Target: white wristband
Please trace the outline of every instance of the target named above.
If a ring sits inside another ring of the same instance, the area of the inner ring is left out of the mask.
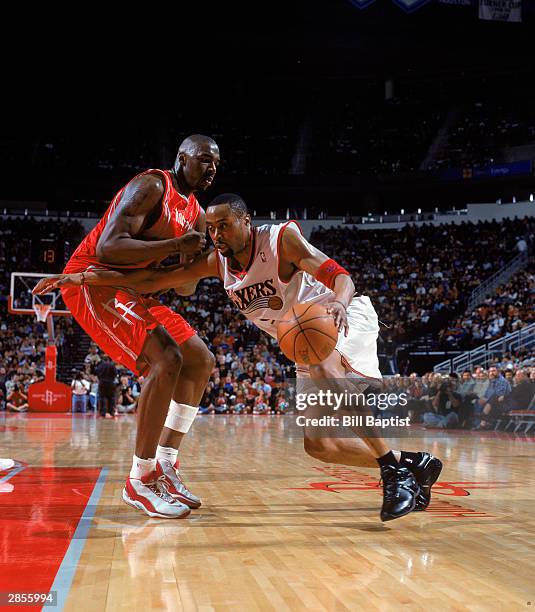
[[[165,427],[184,434],[188,432],[191,427],[199,409],[198,407],[195,407],[184,404],[180,404],[173,400],[171,400],[167,417],[165,423]]]

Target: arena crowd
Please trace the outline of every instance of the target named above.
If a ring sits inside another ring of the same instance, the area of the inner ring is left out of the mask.
[[[472,312],[463,312],[464,299],[479,283],[534,241],[535,225],[533,219],[524,218],[495,223],[406,226],[400,230],[364,231],[351,227],[315,230],[311,241],[327,253],[336,253],[338,259],[352,274],[358,290],[370,295],[382,323],[381,335],[386,341],[397,343],[409,340],[435,327],[438,347],[468,349],[533,322],[535,284],[533,262]],[[236,312],[217,279],[206,279],[193,296],[179,297],[170,292],[161,297],[162,302],[183,313],[216,356],[216,365],[201,403],[201,413],[279,414],[291,410],[293,366],[280,352],[275,342]],[[0,328],[0,408],[14,411],[27,411],[26,395],[29,385],[43,378],[46,327],[31,317],[17,317],[7,314],[9,271],[18,268],[27,271],[40,268],[32,256],[30,233],[14,220],[2,220],[0,227],[0,306],[2,313]],[[404,385],[410,390],[415,418],[429,425],[443,425],[442,416],[448,416],[447,426],[488,427],[499,411],[519,403],[525,405],[535,377],[535,356],[519,354],[495,363],[499,380],[505,381],[502,404],[485,395],[483,379],[489,386],[496,377],[492,368],[462,374],[462,383],[452,376],[445,382],[465,397],[463,410],[456,417],[443,413],[442,398],[433,403],[445,380],[433,374],[388,377],[386,385]],[[103,367],[103,356],[95,346],[76,364],[82,331],[69,317],[56,318],[56,338],[60,362],[75,364],[69,381],[73,389],[73,410],[83,412],[94,410],[108,418],[135,410],[143,379],[109,362]],[[81,235],[81,226],[75,222],[49,221],[38,226],[41,234],[72,240]],[[113,386],[113,399],[104,405],[98,400],[107,384]],[[469,381],[474,383],[476,397],[467,400]],[[455,389],[466,382],[462,392]]]

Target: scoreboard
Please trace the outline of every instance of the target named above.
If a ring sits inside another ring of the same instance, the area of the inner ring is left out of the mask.
[[[61,273],[69,258],[70,254],[70,244],[66,241],[53,238],[43,238],[32,240],[32,260],[39,268],[43,273]]]

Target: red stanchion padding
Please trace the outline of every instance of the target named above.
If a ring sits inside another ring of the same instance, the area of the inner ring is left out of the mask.
[[[72,403],[72,391],[71,387],[56,380],[56,372],[57,350],[55,345],[50,344],[46,347],[45,358],[45,381],[34,383],[29,387],[28,396],[29,410],[32,412],[67,412],[71,411]]]
[[[29,387],[28,396],[29,410],[32,412],[70,412],[72,404],[72,391],[70,386],[56,381],[45,380],[45,381],[34,383]]]

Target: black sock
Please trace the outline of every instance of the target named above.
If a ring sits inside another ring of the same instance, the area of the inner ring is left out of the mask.
[[[390,451],[384,455],[383,456],[376,459],[380,467],[391,466],[398,466],[398,463],[392,451]]]
[[[410,452],[401,450],[401,455],[400,462],[401,464],[405,463],[409,465],[414,465],[419,463],[421,459],[420,452]]]

